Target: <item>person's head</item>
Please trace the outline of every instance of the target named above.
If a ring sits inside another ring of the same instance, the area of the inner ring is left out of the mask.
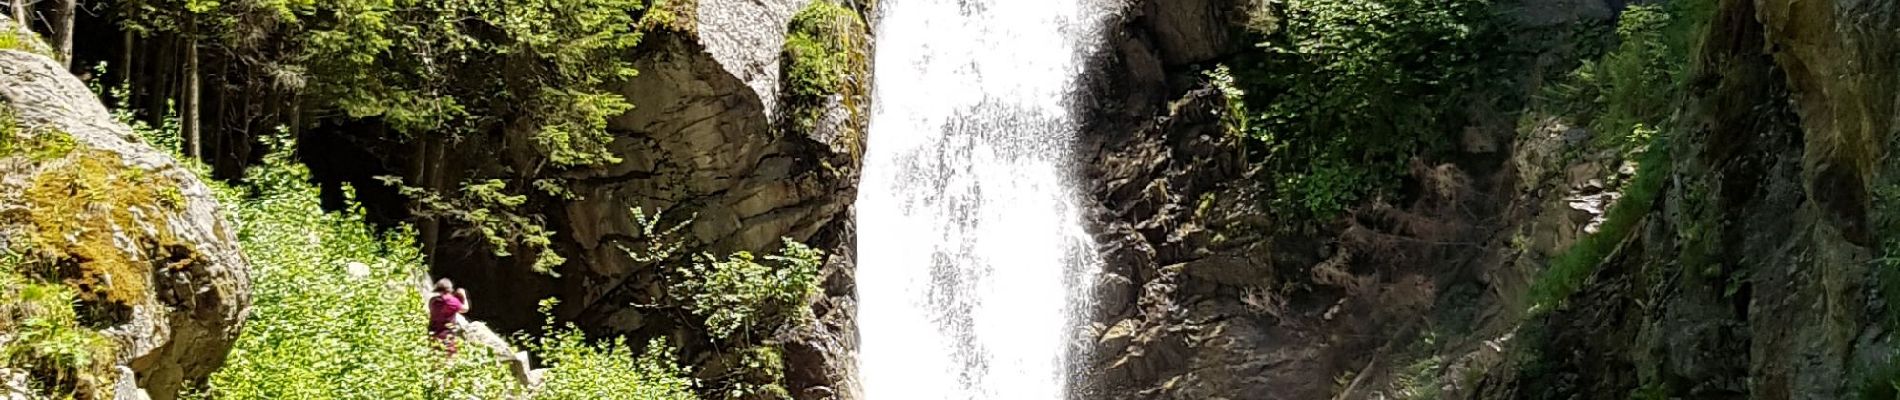
[[[454,291],[453,283],[447,278],[442,278],[435,282],[434,289],[434,293],[444,294],[449,293]]]

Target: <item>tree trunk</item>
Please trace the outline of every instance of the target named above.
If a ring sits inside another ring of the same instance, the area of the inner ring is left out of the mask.
[[[200,115],[199,109],[200,83],[199,56],[194,37],[188,34],[185,40],[184,92],[181,106],[183,112],[181,126],[183,132],[185,152],[187,156],[194,159],[203,160],[201,156]]]
[[[118,66],[120,72],[118,76],[120,84],[124,85],[128,88],[131,88],[133,76],[135,70],[133,65],[135,38],[133,32],[129,29],[124,29],[122,39],[121,58],[120,62]],[[131,96],[128,92],[125,96]]]
[[[31,25],[27,18],[28,0],[11,0],[11,18],[21,27],[30,27]]]
[[[57,0],[55,16],[54,14],[53,35],[54,49],[63,66],[70,70],[72,69],[73,34],[76,17],[76,6],[79,0]]]
[[[433,154],[432,147],[438,146],[430,135],[417,135],[413,140],[416,146],[410,169],[413,179],[405,183],[412,187],[434,190],[434,178],[431,172],[431,162]],[[434,252],[437,247],[439,236],[439,226],[437,222],[440,216],[429,215],[425,214],[418,217],[416,222],[421,240],[422,250],[426,262],[435,262]],[[411,200],[417,203],[413,208],[417,210],[427,210],[427,205],[421,204],[419,200]]]
[[[147,67],[137,75],[144,85],[143,90],[134,90],[145,99],[148,122],[153,126],[164,126],[167,118],[175,117],[176,107],[173,103],[178,86],[175,77],[175,73],[180,63],[177,59],[177,38],[168,34],[160,34],[147,38],[145,48],[149,48],[143,64]]]

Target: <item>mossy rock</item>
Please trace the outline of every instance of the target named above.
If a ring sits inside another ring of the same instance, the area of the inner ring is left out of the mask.
[[[198,176],[165,153],[146,145],[127,127],[113,119],[96,97],[54,60],[32,52],[0,51],[0,138],[0,244],[24,256],[20,270],[29,276],[71,288],[80,325],[105,334],[115,350],[106,364],[130,366],[138,385],[157,400],[174,399],[185,383],[203,379],[219,366],[235,340],[250,303],[248,268],[225,212]]]
[[[845,156],[837,160],[827,160],[827,166],[835,168],[861,159],[864,133],[868,126],[871,38],[870,25],[863,11],[832,0],[813,0],[790,20],[781,62],[782,77],[783,125],[789,133],[807,137],[830,146],[832,150]]]

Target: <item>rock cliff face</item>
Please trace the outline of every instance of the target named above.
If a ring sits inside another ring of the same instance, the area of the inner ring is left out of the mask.
[[[551,205],[549,227],[559,232],[557,246],[569,260],[556,277],[535,273],[514,259],[495,258],[483,251],[447,250],[482,248],[478,238],[444,238],[434,261],[436,273],[454,278],[488,305],[473,314],[503,329],[528,329],[540,320],[529,312],[541,298],[561,298],[556,315],[597,333],[680,337],[696,343],[699,333],[636,305],[665,303],[660,264],[635,260],[623,248],[642,248],[649,238],[636,222],[632,209],[660,217],[664,227],[684,224],[681,263],[693,254],[768,253],[779,248],[782,237],[804,242],[833,255],[826,268],[825,297],[814,300],[819,323],[791,329],[796,338],[785,343],[794,395],[813,386],[826,393],[847,377],[855,339],[851,301],[849,207],[855,195],[862,120],[844,104],[868,105],[868,99],[831,99],[813,129],[793,129],[782,94],[781,53],[791,18],[813,0],[699,0],[692,29],[651,32],[634,54],[639,75],[620,91],[636,108],[609,121],[609,130],[618,137],[610,148],[625,161],[605,168],[561,173],[576,198]]]
[[[554,295],[565,300],[557,313],[566,318],[590,318],[582,323],[626,332],[640,329],[640,321],[624,300],[642,295],[651,281],[650,267],[627,256],[620,246],[636,247],[645,236],[638,230],[631,208],[659,215],[668,226],[690,221],[682,235],[692,253],[773,250],[781,237],[810,241],[840,218],[851,197],[855,174],[854,149],[814,139],[844,128],[828,125],[806,137],[779,128],[773,101],[778,81],[779,47],[792,14],[811,0],[762,1],[699,1],[696,32],[653,31],[635,55],[639,75],[620,92],[637,108],[610,121],[609,128],[619,138],[610,146],[625,161],[605,168],[562,173],[576,197],[556,205],[551,227],[560,232],[561,249],[571,260],[558,278],[542,275],[481,252],[438,252],[438,272],[458,278],[502,304],[495,311],[533,309],[533,302]],[[532,315],[482,315],[506,327],[526,327],[535,323]],[[439,248],[481,248],[469,239],[451,239]]]
[[[0,138],[0,173],[0,244],[57,268],[57,278],[78,290],[82,315],[114,341],[116,357],[103,361],[129,367],[130,372],[114,379],[131,379],[153,399],[172,400],[186,384],[203,379],[223,363],[250,306],[248,263],[237,247],[234,229],[207,186],[169,156],[144,144],[125,126],[116,122],[85,85],[50,58],[28,51],[0,49],[0,99],[9,127]],[[10,35],[14,31],[0,18],[0,28]]]
[[[1559,120],[1534,121],[1519,135],[1493,110],[1476,110],[1458,149],[1442,159],[1414,161],[1406,198],[1355,210],[1335,224],[1310,232],[1279,232],[1261,204],[1262,190],[1239,155],[1244,145],[1222,133],[1219,123],[1225,99],[1203,84],[1190,65],[1217,60],[1238,49],[1226,32],[1247,3],[1218,1],[1138,1],[1122,11],[1106,52],[1094,63],[1089,146],[1083,169],[1092,190],[1094,224],[1107,266],[1089,346],[1096,350],[1079,385],[1087,398],[1196,399],[1414,398],[1404,387],[1426,380],[1441,398],[1849,398],[1863,385],[1891,383],[1893,330],[1881,247],[1894,242],[1897,162],[1886,153],[1896,145],[1900,5],[1874,1],[1723,1],[1696,57],[1693,87],[1677,116],[1683,134],[1668,145],[1668,182],[1637,228],[1576,294],[1541,315],[1523,309],[1532,282],[1550,258],[1593,229],[1617,194],[1602,182],[1628,179],[1633,169],[1591,149],[1588,132]],[[1527,1],[1510,15],[1525,30],[1560,30],[1568,23],[1611,19],[1623,2]],[[1543,71],[1571,54],[1551,47],[1526,59],[1525,71]]]
[[[1892,331],[1889,264],[1876,260],[1881,240],[1895,238],[1873,191],[1894,186],[1896,170],[1887,154],[1900,137],[1895,125],[1897,25],[1900,8],[1883,2],[1721,1],[1697,69],[1697,87],[1683,112],[1688,137],[1674,146],[1671,181],[1638,232],[1627,239],[1568,305],[1528,323],[1518,352],[1537,362],[1511,364],[1485,378],[1480,397],[1541,398],[1556,394],[1584,394],[1585,398],[1623,398],[1633,393],[1674,397],[1829,398],[1891,398],[1891,367]]]

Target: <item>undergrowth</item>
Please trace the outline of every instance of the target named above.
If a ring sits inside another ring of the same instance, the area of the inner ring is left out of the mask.
[[[0,248],[0,332],[7,332],[13,336],[0,338],[0,367],[29,371],[28,385],[39,392],[59,397],[72,397],[82,399],[100,399],[111,398],[108,391],[113,375],[110,367],[117,347],[104,335],[83,323],[77,308],[78,293],[63,283],[49,278],[45,271],[35,272],[28,257],[8,249]]]
[[[219,190],[226,205],[235,209],[239,239],[253,263],[253,314],[224,368],[214,374],[201,397],[227,399],[387,399],[498,398],[523,395],[504,367],[473,343],[462,343],[462,352],[448,364],[425,332],[421,283],[425,274],[412,229],[405,227],[379,235],[365,220],[359,206],[344,212],[325,212],[303,166],[293,162],[290,141],[278,138],[262,166],[254,167],[241,188]],[[650,342],[641,353],[620,339],[590,342],[573,326],[550,326],[545,337],[520,339],[551,368],[548,381],[530,399],[689,399],[691,382],[675,364],[665,342]],[[354,261],[372,266],[370,277],[349,277],[343,267]]]
[[[1273,213],[1290,221],[1322,221],[1350,208],[1397,191],[1412,158],[1440,152],[1463,127],[1465,104],[1472,96],[1510,83],[1496,78],[1506,57],[1496,44],[1506,23],[1494,17],[1493,3],[1486,0],[1417,1],[1413,0],[1369,0],[1363,1],[1295,0],[1263,3],[1249,13],[1254,25],[1244,39],[1253,42],[1255,50],[1241,53],[1210,70],[1210,76],[1229,98],[1224,124],[1230,132],[1248,139],[1248,158],[1263,165],[1261,176],[1275,189],[1269,205]]]
[[[862,111],[855,102],[868,91],[869,65],[869,25],[858,11],[832,0],[814,0],[792,18],[783,51],[784,91],[782,102],[786,105],[788,124],[794,131],[809,134],[817,130],[824,119],[828,100],[835,95],[839,96],[847,112],[852,113],[843,128],[850,134],[846,139],[856,141],[864,127],[860,125]]]
[[[635,344],[619,339],[589,340],[575,326],[549,324],[543,337],[515,337],[515,344],[532,352],[548,371],[542,385],[533,391],[518,384],[491,350],[465,340],[458,355],[449,359],[426,333],[422,288],[427,278],[413,229],[406,226],[380,232],[365,221],[360,204],[338,213],[324,210],[307,168],[294,160],[294,143],[283,133],[265,138],[269,152],[235,186],[212,179],[205,165],[178,156],[176,122],[157,126],[129,123],[138,136],[179,158],[208,184],[236,227],[236,236],[250,263],[252,310],[222,369],[185,397],[197,399],[413,399],[468,398],[683,400],[694,398],[687,372],[676,365],[670,345],[659,340]],[[369,266],[369,276],[349,276],[345,267],[353,262]],[[130,113],[117,112],[119,120],[132,120]]]
[[[1714,1],[1692,0],[1659,5],[1633,4],[1623,12],[1615,32],[1618,43],[1599,59],[1585,62],[1565,78],[1547,87],[1528,114],[1559,115],[1590,126],[1595,138],[1590,147],[1613,149],[1621,156],[1637,160],[1636,174],[1621,184],[1623,195],[1606,212],[1599,228],[1551,258],[1529,290],[1529,306],[1532,316],[1549,310],[1582,287],[1597,268],[1631,233],[1654,206],[1672,170],[1669,126],[1675,106],[1684,98],[1691,61],[1698,39],[1713,11]]]
[[[1662,192],[1671,169],[1667,140],[1659,138],[1650,143],[1642,155],[1636,173],[1624,189],[1624,194],[1609,208],[1597,232],[1587,235],[1571,246],[1550,259],[1547,267],[1534,281],[1529,291],[1532,314],[1548,311],[1583,286],[1601,263],[1624,241],[1631,235],[1655,205],[1657,197]]]

